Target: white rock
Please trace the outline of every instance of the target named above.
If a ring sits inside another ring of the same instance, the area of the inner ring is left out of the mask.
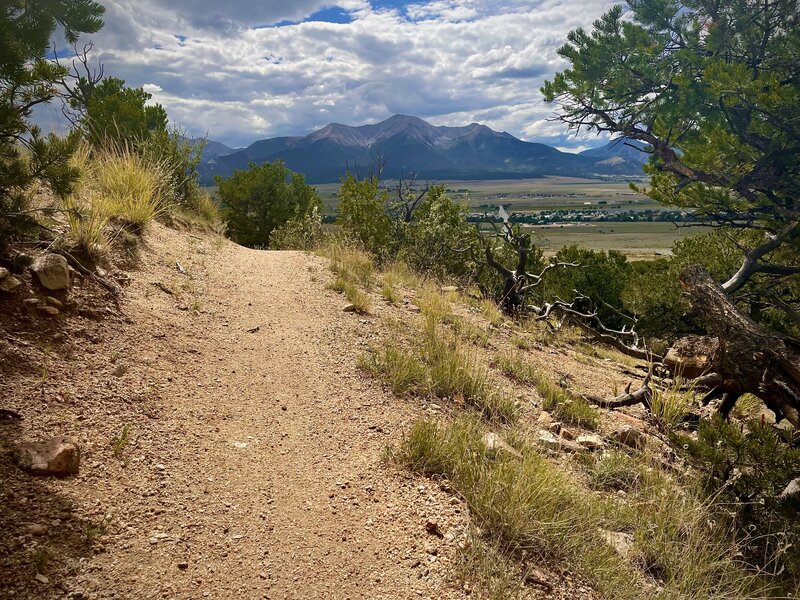
[[[37,258],[31,266],[31,270],[36,274],[42,286],[50,290],[59,290],[68,288],[70,283],[69,276],[69,268],[66,260],[63,256],[51,253],[43,255]]]
[[[576,442],[582,446],[591,450],[599,449],[605,445],[603,439],[599,435],[593,434],[585,434],[577,436]]]
[[[573,452],[579,452],[585,450],[585,448],[576,442],[559,437],[548,431],[544,430],[539,430],[538,442],[542,445],[552,450],[563,450]]]
[[[780,498],[786,498],[800,494],[800,478],[796,478],[790,482],[780,495]]]
[[[489,432],[483,436],[482,440],[488,451],[493,452],[498,454],[502,452],[506,453],[517,458],[522,458],[522,454],[506,442],[496,433]]]
[[[639,450],[643,450],[646,446],[647,442],[646,435],[641,431],[628,425],[623,425],[612,432],[609,438],[623,445]]]
[[[621,532],[606,531],[601,529],[601,532],[606,541],[623,559],[627,559],[630,555],[632,550],[634,541],[632,535],[627,533]]]

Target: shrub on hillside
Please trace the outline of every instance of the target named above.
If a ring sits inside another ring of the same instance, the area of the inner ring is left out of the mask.
[[[576,300],[574,308],[588,314],[596,311],[602,321],[608,326],[620,327],[628,324],[618,312],[623,306],[621,298],[627,267],[627,259],[623,253],[613,250],[607,252],[582,249],[573,245],[563,247],[554,257],[554,262],[577,263],[577,267],[553,269],[546,273],[543,284],[533,289],[538,302],[560,298],[568,302],[574,300],[577,291],[581,297]]]
[[[233,175],[226,179],[216,177],[228,235],[236,242],[249,247],[268,247],[271,232],[293,219],[300,219],[315,208],[321,209],[321,201],[315,189],[307,185],[303,176],[288,169],[282,161],[258,165],[251,163],[249,169],[235,171]]]
[[[142,88],[131,88],[126,86],[124,80],[113,77],[108,77],[98,82],[84,100],[87,104],[81,107],[75,106],[73,101],[73,108],[80,110],[83,116],[80,124],[85,136],[94,146],[142,144],[155,132],[167,132],[168,117],[165,109],[160,104],[148,104],[152,96]]]
[[[291,219],[283,225],[272,231],[269,237],[269,248],[275,250],[299,250],[308,251],[319,247],[323,240],[322,218],[318,207],[314,206],[311,211],[299,217]]]
[[[420,273],[429,274],[439,278],[455,277],[461,279],[467,279],[474,275],[478,266],[475,257],[479,249],[477,234],[466,220],[467,207],[454,201],[446,195],[444,186],[434,186],[429,190],[425,199],[414,212],[412,221],[406,224],[399,251],[399,258]]]
[[[396,253],[397,247],[392,235],[392,221],[387,213],[388,191],[380,189],[379,178],[374,176],[359,180],[349,171],[342,179],[338,193],[339,201],[337,221],[345,232],[361,247],[374,255],[380,260],[387,259]]]
[[[772,572],[781,572],[784,568],[796,586],[800,581],[800,526],[796,518],[800,503],[800,495],[780,496],[789,481],[800,476],[800,449],[796,435],[789,431],[778,431],[770,425],[756,419],[744,424],[725,421],[717,416],[713,421],[701,421],[697,438],[675,434],[673,440],[678,447],[682,447],[698,468],[706,474],[709,489],[728,501],[727,506],[738,513],[737,522],[747,542],[743,545],[749,561]]]

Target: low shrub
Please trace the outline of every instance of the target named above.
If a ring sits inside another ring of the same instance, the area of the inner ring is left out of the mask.
[[[316,249],[323,241],[323,230],[321,214],[318,207],[314,206],[311,211],[299,217],[291,219],[271,232],[269,238],[269,248],[275,250],[295,250],[308,251]]]
[[[737,514],[741,535],[747,539],[743,551],[748,560],[769,572],[780,573],[791,589],[800,584],[800,523],[796,520],[800,505],[800,495],[780,496],[789,482],[800,476],[800,440],[795,432],[777,430],[758,418],[744,423],[730,422],[716,416],[714,419],[701,421],[696,438],[688,434],[673,433],[672,438],[678,448],[682,448],[695,467],[706,476],[706,489],[717,495]]]

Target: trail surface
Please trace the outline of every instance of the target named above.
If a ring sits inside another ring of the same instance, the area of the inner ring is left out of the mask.
[[[324,287],[330,276],[324,260],[301,253],[256,251],[159,227],[151,235],[126,293],[125,320],[72,325],[64,344],[48,355],[49,380],[43,393],[48,401],[28,409],[24,428],[5,440],[57,433],[79,437],[84,450],[81,474],[72,480],[31,480],[4,463],[8,492],[2,516],[9,533],[5,550],[20,558],[45,546],[53,559],[39,568],[49,581],[43,584],[9,558],[4,584],[9,597],[146,598],[460,598],[449,578],[451,557],[464,521],[464,505],[427,480],[413,478],[381,461],[384,448],[396,440],[420,409],[389,396],[357,370],[355,361],[373,335],[378,321],[342,312],[343,298]],[[38,369],[7,373],[7,391],[23,411],[31,402]],[[443,539],[426,533],[426,521],[435,520],[448,535]],[[45,537],[26,534],[30,522],[47,524]]]

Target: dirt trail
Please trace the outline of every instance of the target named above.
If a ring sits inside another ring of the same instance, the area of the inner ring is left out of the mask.
[[[411,477],[381,462],[382,452],[418,414],[418,408],[390,396],[356,370],[356,359],[378,325],[376,321],[342,312],[343,298],[324,288],[330,276],[323,260],[300,253],[255,251],[158,227],[153,231],[126,294],[127,323],[106,324],[98,334],[70,335],[71,346],[52,362],[50,379],[60,398],[27,423],[20,437],[35,437],[38,429],[78,436],[84,445],[82,475],[70,480],[37,481],[35,494],[25,476],[8,469],[5,526],[12,528],[10,551],[25,554],[31,543],[64,549],[73,562],[54,560],[47,570],[48,584],[35,581],[30,573],[5,580],[9,597],[132,598],[460,598],[449,578],[456,537],[464,525],[464,506],[429,481]],[[56,494],[66,506],[43,541],[13,530],[21,520],[50,523]],[[18,408],[29,400],[24,391],[34,380],[33,372],[11,376]],[[77,551],[69,541],[81,531],[90,533],[92,550]],[[130,442],[114,456],[110,441],[128,426]],[[428,519],[436,520],[448,535],[442,540],[425,532]],[[41,493],[51,494],[51,502],[36,500]],[[75,360],[87,362],[85,368],[74,368]],[[177,272],[176,258],[188,274]]]

